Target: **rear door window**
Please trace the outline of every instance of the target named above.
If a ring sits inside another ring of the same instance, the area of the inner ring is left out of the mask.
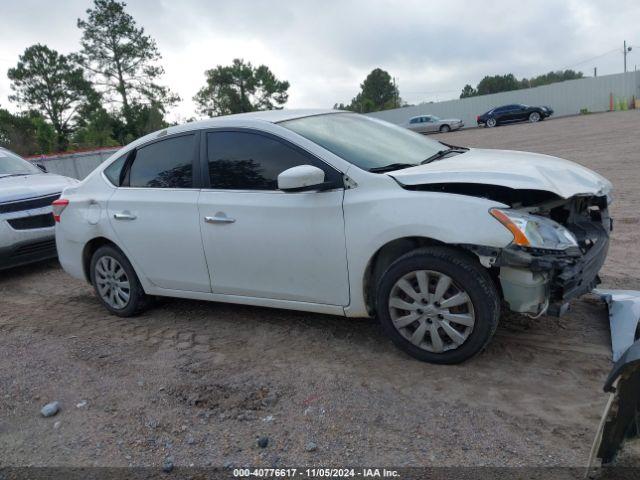
[[[129,187],[162,188],[193,188],[193,164],[197,154],[197,143],[195,134],[190,134],[165,139],[140,148],[137,150],[129,171]]]

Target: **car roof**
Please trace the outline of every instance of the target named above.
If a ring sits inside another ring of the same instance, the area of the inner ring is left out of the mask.
[[[114,154],[111,158],[125,153],[138,146],[146,143],[151,140],[164,136],[217,127],[259,127],[260,124],[269,123],[276,123],[301,118],[320,115],[342,113],[354,113],[340,110],[328,109],[283,109],[279,110],[272,110],[251,112],[220,116],[173,126],[156,131],[150,133],[133,141]]]
[[[335,113],[345,113],[344,111],[329,109],[281,109],[279,110],[273,110],[259,111],[236,114],[215,117],[191,123],[190,125],[199,128],[206,128],[210,126],[216,126],[223,123],[243,122],[245,120],[255,120],[274,123],[305,117]]]

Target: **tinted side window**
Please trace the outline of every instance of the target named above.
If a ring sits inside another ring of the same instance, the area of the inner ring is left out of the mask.
[[[121,175],[122,169],[127,158],[130,152],[127,153],[116,160],[103,171],[105,175],[114,186],[121,186]]]
[[[153,143],[138,150],[130,168],[129,179],[129,186],[134,187],[171,188],[191,188],[193,184],[193,171],[192,164],[196,151],[195,135],[185,135]]]
[[[207,144],[210,184],[213,189],[260,190],[277,190],[277,176],[283,171],[295,166],[304,165],[313,165],[325,171],[325,181],[336,180],[340,177],[338,172],[322,162],[280,141],[269,137],[254,133],[225,131],[227,132],[211,132],[207,134]]]

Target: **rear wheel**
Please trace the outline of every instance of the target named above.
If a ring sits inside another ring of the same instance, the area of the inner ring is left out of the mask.
[[[496,126],[497,124],[497,122],[495,118],[489,118],[488,120],[487,118],[486,124],[485,122],[486,127],[492,128]]]
[[[148,305],[148,299],[131,264],[120,250],[112,246],[107,245],[97,249],[91,258],[90,271],[91,280],[97,295],[102,304],[111,312],[122,317],[129,317],[139,313]]]
[[[540,121],[541,117],[539,113],[537,112],[532,112],[529,116],[529,122],[534,123]]]
[[[494,284],[486,270],[471,258],[453,249],[445,247],[431,247],[413,251],[401,257],[390,266],[381,278],[376,295],[376,312],[385,331],[396,345],[413,357],[423,361],[445,364],[459,363],[475,355],[485,347],[493,335],[497,326],[500,309],[499,297]]]
[[[449,125],[442,125],[439,130],[442,133],[446,133],[451,131],[451,129]]]

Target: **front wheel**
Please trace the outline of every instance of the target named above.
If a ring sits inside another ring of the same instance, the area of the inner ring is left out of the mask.
[[[430,247],[413,251],[399,258],[384,273],[379,283],[376,295],[376,312],[384,330],[396,345],[410,355],[420,360],[433,363],[452,364],[467,360],[484,349],[494,334],[498,321],[500,309],[499,295],[494,284],[487,271],[471,257],[448,247]]]
[[[529,122],[534,123],[540,121],[541,117],[539,113],[537,112],[532,112],[529,116]]]
[[[451,129],[449,125],[442,125],[439,130],[441,134],[442,133],[447,133],[451,131]]]

